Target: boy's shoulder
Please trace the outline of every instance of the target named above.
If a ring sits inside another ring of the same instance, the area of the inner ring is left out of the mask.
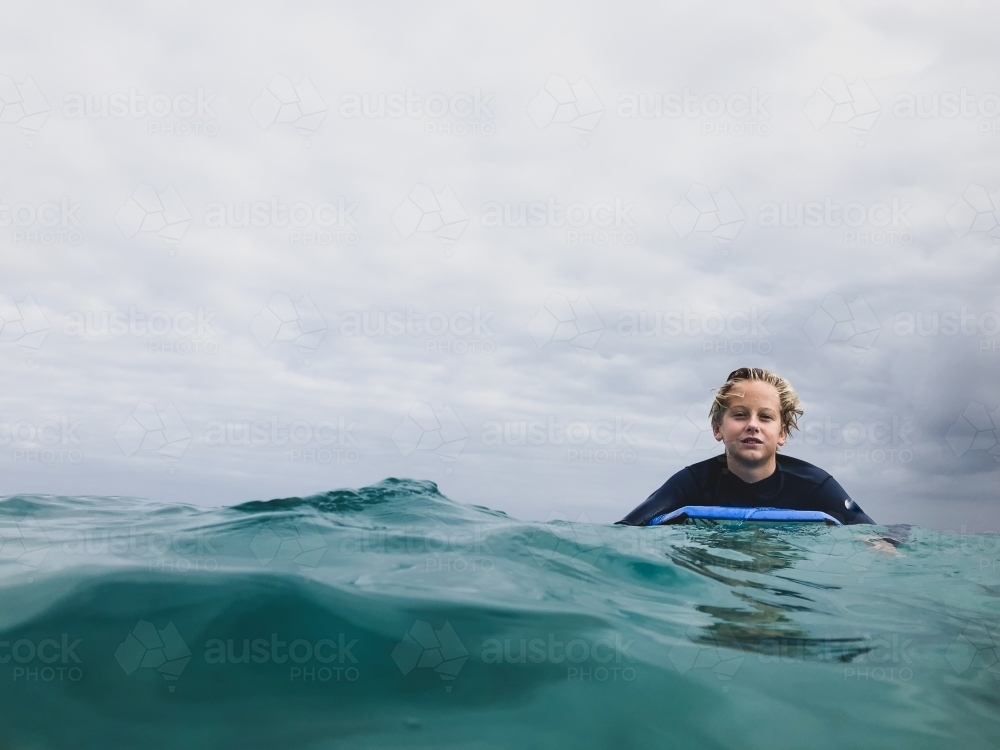
[[[801,459],[779,453],[776,456],[777,463],[783,473],[813,484],[821,484],[831,477],[829,473],[823,469]]]

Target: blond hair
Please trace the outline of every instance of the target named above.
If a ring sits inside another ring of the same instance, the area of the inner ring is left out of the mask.
[[[728,400],[734,393],[739,383],[748,380],[762,381],[775,387],[779,396],[780,414],[782,430],[787,437],[792,429],[798,429],[797,420],[803,413],[798,395],[788,380],[777,374],[761,368],[745,367],[732,371],[724,384],[718,388],[710,410],[710,417],[713,428],[721,427],[724,413],[728,407]]]

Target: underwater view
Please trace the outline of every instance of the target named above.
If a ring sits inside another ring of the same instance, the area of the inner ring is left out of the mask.
[[[389,479],[368,488],[207,509],[112,497],[11,496],[0,501],[0,748],[214,747],[253,748],[415,747],[994,748],[1000,735],[1000,540],[997,536],[944,534],[915,527],[723,526],[624,527],[568,521],[528,522],[445,498],[431,482]]]

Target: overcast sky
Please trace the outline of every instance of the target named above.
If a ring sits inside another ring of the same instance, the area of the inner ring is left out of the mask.
[[[784,450],[828,469],[876,521],[971,529],[999,528],[1000,303],[998,299],[1000,180],[1000,82],[994,33],[1000,14],[977,3],[653,3],[590,10],[577,4],[452,4],[432,12],[406,4],[252,3],[153,6],[36,4],[10,6],[0,36],[0,248],[0,365],[0,494],[128,495],[212,505],[362,486],[392,476],[432,479],[454,500],[496,507],[525,519],[617,520],[677,470],[718,453],[705,419],[712,391],[739,365],[765,366],[789,377],[803,399],[806,429]]]

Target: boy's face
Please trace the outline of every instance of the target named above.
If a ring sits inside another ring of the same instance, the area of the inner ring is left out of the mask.
[[[724,443],[728,454],[745,465],[756,465],[765,464],[773,459],[778,447],[786,443],[786,436],[781,425],[779,396],[776,388],[765,382],[753,380],[739,382],[730,398],[720,426],[713,428],[714,438]]]

